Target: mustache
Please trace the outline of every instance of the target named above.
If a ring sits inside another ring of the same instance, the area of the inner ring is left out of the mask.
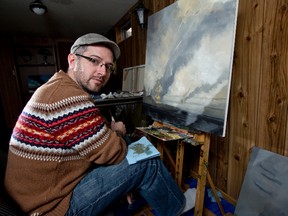
[[[98,76],[94,76],[90,78],[95,80],[96,79],[97,80],[104,81],[104,76],[100,76],[102,75]]]

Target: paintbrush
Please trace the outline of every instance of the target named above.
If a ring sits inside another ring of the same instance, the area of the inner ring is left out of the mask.
[[[115,118],[113,116],[111,112],[111,110],[109,110],[109,111],[111,118],[112,121],[115,122]]]

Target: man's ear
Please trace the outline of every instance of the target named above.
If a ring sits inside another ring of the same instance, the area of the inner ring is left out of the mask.
[[[69,68],[74,68],[75,64],[76,55],[72,53],[70,53],[67,58],[68,62]]]

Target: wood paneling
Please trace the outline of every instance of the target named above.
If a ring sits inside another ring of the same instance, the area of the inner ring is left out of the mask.
[[[223,138],[211,136],[211,142],[209,164],[209,170],[216,186],[233,198],[237,199],[239,195],[249,159],[250,155],[250,151],[253,146],[257,146],[287,156],[288,140],[287,96],[288,68],[287,62],[288,56],[288,11],[288,0],[239,0],[238,16],[231,88],[228,120],[226,137]],[[133,66],[139,64],[144,64],[143,57],[146,45],[145,39],[141,37],[141,32],[138,28],[133,36],[131,47],[132,56],[124,58],[131,58],[128,66]],[[150,15],[175,2],[168,0],[155,1],[151,0],[144,0],[143,2],[146,8],[149,8]],[[137,21],[132,24],[137,26]]]
[[[227,188],[227,184],[228,166],[228,162],[229,144],[227,139],[220,137],[215,136],[211,136],[211,141],[209,159],[209,171],[212,178],[213,175],[213,181],[215,185],[219,188]]]
[[[13,128],[20,113],[22,108],[22,106],[19,88],[17,78],[16,68],[15,68],[12,42],[11,38],[0,37],[0,75],[1,89],[0,94],[5,115],[5,123],[7,128]]]
[[[141,29],[138,23],[137,16],[135,12],[136,5],[131,8],[129,12],[125,15],[123,17],[115,26],[116,38],[117,41],[120,41],[120,36],[121,32],[120,31],[121,27],[126,21],[130,19],[132,28],[132,36],[124,41],[118,42],[122,52],[120,59],[117,62],[118,67],[120,74],[123,68],[145,64],[146,46],[147,32],[147,28]],[[147,16],[157,12],[170,4],[176,2],[173,0],[156,0],[158,1],[152,0],[143,0],[143,4],[148,10]],[[131,53],[128,56],[127,53]]]
[[[229,155],[227,193],[236,199],[238,196],[239,192],[245,173],[249,156],[249,149],[255,145],[257,130],[257,120],[259,101],[260,76],[261,72],[261,58],[262,48],[263,26],[263,17],[264,1],[240,1],[239,2],[237,28],[234,58],[232,82],[231,89],[228,130],[227,138],[229,143]]]
[[[236,41],[235,56],[230,103],[230,113],[228,129],[229,151],[229,159],[227,193],[236,199],[238,198],[250,155],[250,151],[253,146],[257,146],[283,155],[287,155],[287,89],[287,44],[288,40],[287,29],[287,1],[280,1],[275,0],[271,1],[252,1],[240,0]]]
[[[69,66],[68,63],[67,57],[70,52],[70,49],[74,42],[75,41],[62,41],[60,40],[56,42],[56,46],[57,62],[58,63],[57,68],[59,70],[67,71]]]
[[[286,133],[287,129],[287,98],[288,94],[287,87],[288,82],[287,62],[288,58],[287,54],[288,48],[288,1],[269,1],[265,1],[263,38],[261,58],[261,87],[259,93],[258,121],[256,145],[266,149],[283,155],[287,155],[287,146],[288,146]]]

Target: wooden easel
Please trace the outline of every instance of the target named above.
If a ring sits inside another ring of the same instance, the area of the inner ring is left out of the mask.
[[[197,176],[198,180],[196,191],[196,198],[194,212],[194,216],[202,216],[203,214],[204,199],[206,182],[208,176],[209,176],[208,180],[210,185],[214,185],[210,176],[208,172],[208,162],[210,146],[210,134],[206,133],[191,133],[186,130],[181,129],[168,125],[158,122],[154,122],[152,126],[157,127],[163,127],[163,126],[180,131],[191,134],[193,138],[191,141],[192,145],[196,146],[201,145],[200,149],[199,164]],[[176,158],[174,160],[170,153],[165,144],[166,142],[157,138],[157,148],[161,155],[161,159],[163,159],[163,154],[167,155],[169,161],[175,169],[175,174],[174,172],[175,180],[181,189],[182,187],[183,161],[184,158],[185,144],[188,144],[182,141],[184,140],[180,140],[174,141],[177,143]],[[219,205],[218,201],[218,197],[216,198],[218,205]],[[219,206],[221,210],[221,214],[223,208]],[[215,197],[217,196],[213,189]]]
[[[204,199],[206,182],[207,178],[208,170],[208,164],[210,145],[210,138],[211,140],[210,134],[206,133],[204,133],[199,136],[194,137],[201,145],[199,161],[198,174],[198,179],[196,193],[196,197],[194,213],[195,216],[202,216],[203,214]]]

